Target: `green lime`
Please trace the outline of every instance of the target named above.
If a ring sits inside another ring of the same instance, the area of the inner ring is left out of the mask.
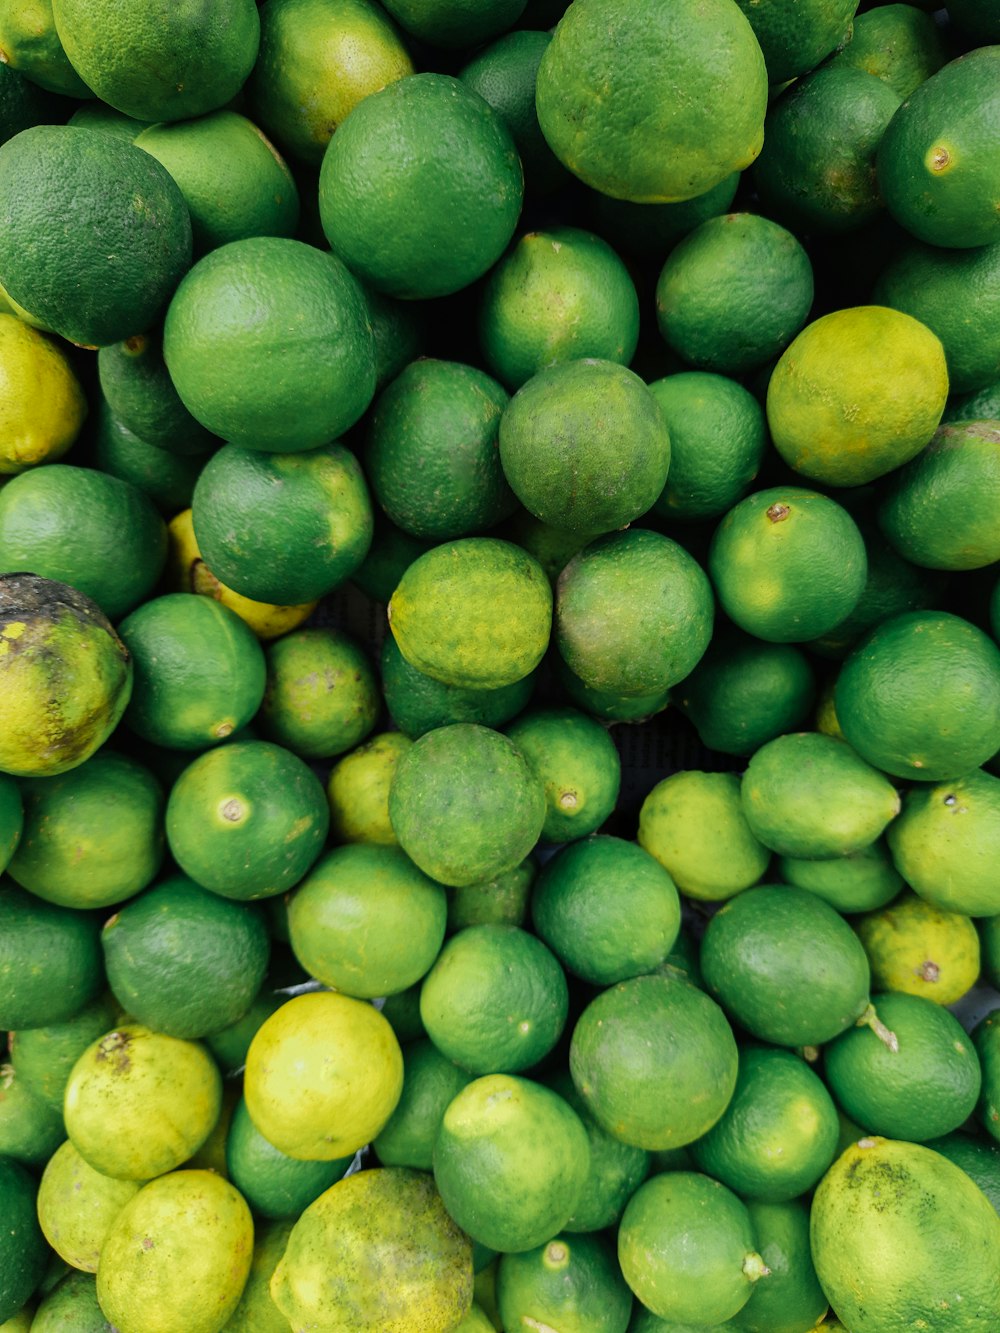
[[[296,995],[281,1006],[257,1030],[247,1056],[244,1085],[247,1109],[255,1126],[274,1147],[297,1160],[327,1161],[353,1154],[379,1133],[400,1099],[403,1067],[401,1050],[389,1022],[370,1004],[331,992],[319,991]]]
[[[653,509],[664,517],[693,520],[720,516],[743,496],[760,469],[768,439],[763,410],[746,388],[724,376],[694,370],[659,379],[649,386],[667,424],[671,444],[670,465],[666,484]]]
[[[515,230],[523,199],[523,176],[514,143],[503,119],[476,93],[459,80],[441,73],[422,73],[393,82],[363,100],[333,138],[324,156],[319,183],[319,209],[323,230],[336,256],[375,290],[399,297],[422,298],[446,295],[469,285],[497,261]]]
[[[327,783],[327,793],[331,812],[330,829],[335,840],[341,843],[373,843],[383,845],[396,845],[396,839],[388,815],[388,795],[398,762],[413,742],[399,730],[380,733],[371,740],[352,749],[332,766]]]
[[[419,981],[434,963],[444,939],[447,911],[445,890],[419,870],[400,848],[363,843],[336,848],[322,856],[296,887],[287,906],[290,942],[297,958],[312,976],[341,993],[364,999],[400,992]]]
[[[241,1069],[245,1064],[250,1044],[257,1031],[266,1019],[280,1007],[286,996],[271,989],[271,980],[267,978],[244,1014],[233,1022],[205,1034],[203,1040],[226,1077]]]
[[[886,620],[863,639],[847,658],[837,679],[834,695],[837,715],[845,737],[864,759],[893,776],[935,782],[965,775],[1000,750],[1000,652],[994,642],[968,621],[947,612],[910,612]]]
[[[335,629],[317,626],[297,629],[274,642],[266,649],[267,681],[259,717],[260,728],[274,741],[306,760],[323,759],[349,751],[369,734],[378,719],[380,708],[379,692],[369,656],[351,637]]]
[[[654,397],[636,374],[614,361],[587,358],[553,365],[539,371],[519,389],[502,414],[499,437],[501,464],[515,495],[532,515],[553,526],[586,538],[621,529],[649,510],[664,488],[670,457],[670,442],[664,418]]]
[[[10,1059],[20,1080],[49,1108],[61,1113],[66,1084],[77,1059],[90,1044],[112,1027],[121,1010],[109,993],[97,997],[66,1019],[39,1027],[25,1028],[9,1034]]]
[[[409,1043],[403,1053],[404,1069],[402,1096],[391,1117],[373,1141],[373,1148],[383,1166],[402,1166],[428,1171],[432,1169],[433,1148],[445,1111],[451,1102],[473,1079],[474,1075],[460,1068],[427,1038]]]
[[[665,710],[670,703],[671,693],[669,688],[638,694],[625,693],[617,689],[605,689],[591,685],[573,672],[561,657],[557,657],[555,664],[557,678],[561,687],[572,704],[582,710],[589,713],[605,724],[642,722]]]
[[[521,548],[496,538],[474,537],[445,543],[429,550],[410,564],[392,595],[387,611],[390,630],[403,656],[414,667],[446,685],[477,689],[497,689],[521,680],[537,667],[548,647],[552,612],[552,592],[542,567]]]
[[[764,55],[769,83],[775,85],[784,83],[815,68],[851,34],[852,23],[857,5],[854,0],[806,0],[790,11],[782,5],[755,3],[751,0],[736,0],[750,22]]]
[[[149,443],[131,432],[113,414],[103,399],[99,405],[94,435],[92,460],[99,471],[125,483],[144,494],[154,505],[163,517],[167,518],[190,505],[197,478],[211,452],[211,448],[200,454],[179,454]],[[168,525],[168,544],[171,532]]]
[[[415,739],[438,727],[460,722],[475,723],[499,729],[521,712],[532,696],[535,686],[534,671],[504,686],[482,688],[447,684],[421,672],[403,656],[391,633],[383,642],[380,662],[383,694],[386,706],[395,723],[408,738]]]
[[[79,1154],[95,1170],[122,1180],[145,1181],[179,1167],[204,1143],[220,1116],[223,1080],[213,1060],[200,1044],[153,1031],[139,1024],[130,1023],[114,1029],[95,1042],[79,1057],[66,1087],[64,1109],[67,1134]]]
[[[822,898],[843,915],[873,911],[892,901],[903,887],[902,878],[894,865],[885,840],[879,839],[854,853],[817,860],[781,856],[774,865],[778,880],[807,890]]]
[[[521,16],[527,0],[429,0],[387,0],[386,7],[407,32],[433,46],[445,48],[477,46],[511,27]]]
[[[834,1309],[846,1320],[845,1328],[907,1326],[935,1311],[944,1311],[956,1330],[973,1330],[977,1321],[987,1326],[1000,1318],[1000,1291],[993,1276],[1000,1258],[1000,1219],[979,1189],[958,1168],[938,1154],[916,1144],[866,1137],[845,1151],[819,1185],[811,1209],[811,1249],[820,1284]],[[887,1283],[887,1271],[896,1275]]]
[[[71,1272],[43,1297],[34,1316],[33,1325],[37,1333],[62,1333],[67,1329],[89,1333],[103,1333],[108,1326],[97,1299],[95,1278],[92,1274]]]
[[[862,70],[883,80],[903,99],[907,98],[926,80],[947,62],[945,43],[932,15],[911,4],[890,3],[855,16],[851,35],[846,45],[842,45],[829,63]]]
[[[90,346],[108,345],[142,332],[155,323],[191,261],[191,228],[187,207],[179,189],[161,164],[128,142],[97,130],[52,124],[32,126],[0,147],[0,283],[12,299],[48,328],[71,341]]]
[[[978,1054],[982,1076],[982,1093],[977,1111],[979,1119],[989,1135],[995,1140],[1000,1140],[1000,1026],[997,1011],[990,1011],[973,1029],[971,1034],[974,1047]]]
[[[914,91],[887,128],[878,150],[878,185],[890,214],[916,238],[933,245],[958,248],[987,245],[999,239],[1000,223],[990,183],[999,163],[997,130],[1000,114],[997,74],[1000,52],[987,45],[948,63]]]
[[[185,873],[202,886],[226,897],[245,900],[272,896],[287,891],[300,881],[321,852],[329,826],[329,809],[320,781],[303,761],[282,747],[262,741],[247,740],[208,750],[184,769],[172,788],[166,810],[166,834],[172,855]]]
[[[419,304],[396,299],[377,292],[362,284],[368,308],[374,338],[377,388],[382,388],[397,376],[409,364],[419,356],[426,337],[425,311]]]
[[[501,1255],[497,1275],[497,1292],[499,1311],[505,1328],[522,1329],[558,1327],[561,1333],[626,1333],[632,1306],[632,1294],[621,1273],[611,1242],[606,1237],[562,1233],[528,1252]]]
[[[711,638],[714,608],[711,586],[702,566],[678,543],[656,532],[638,527],[600,537],[574,556],[560,576],[557,587],[555,641],[565,664],[591,688],[633,696],[662,693],[684,679],[698,663]]]
[[[161,330],[155,329],[100,348],[97,363],[102,395],[116,420],[136,437],[167,452],[183,456],[197,456],[215,448],[219,442],[188,411],[179,398],[163,359]]]
[[[737,1192],[743,1199],[776,1204],[794,1200],[814,1187],[835,1159],[839,1129],[835,1104],[820,1078],[800,1057],[789,1051],[757,1046],[742,1047],[735,1092],[722,1118],[689,1149],[697,1167]]]
[[[687,898],[721,902],[761,879],[770,861],[770,852],[751,830],[741,804],[739,779],[733,774],[684,770],[660,781],[651,789],[640,808],[638,842],[661,863]]]
[[[70,63],[57,34],[50,0],[19,0],[6,7],[0,26],[0,44],[6,57],[5,64],[12,70],[16,70],[34,85],[50,92],[76,98],[93,98],[93,94]]]
[[[542,369],[568,361],[593,358],[628,366],[635,354],[639,330],[639,304],[636,289],[625,265],[607,243],[594,234],[570,226],[525,233],[492,270],[483,288],[478,315],[479,336],[487,366],[512,390],[518,389]]]
[[[527,917],[529,896],[537,873],[536,861],[530,856],[512,869],[491,879],[452,889],[448,895],[448,932],[453,933],[471,925],[495,924],[521,926]]]
[[[246,86],[253,117],[281,148],[299,161],[318,167],[333,133],[359,101],[393,81],[412,73],[413,65],[399,34],[381,7],[368,0],[267,0],[261,7],[261,36],[259,56]]]
[[[699,1138],[721,1117],[732,1095],[737,1075],[737,1050],[732,1031],[720,1007],[711,999],[686,981],[666,974],[635,977],[603,992],[586,1007],[573,1030],[570,1053],[572,1079],[591,1114],[603,1128],[627,1144],[648,1149],[678,1148]]]
[[[370,403],[375,387],[374,343],[364,292],[338,258],[297,240],[278,237],[255,237],[232,242],[202,258],[185,276],[171,299],[164,326],[163,356],[182,403],[202,425],[234,446],[291,453],[326,445],[358,420]]]
[[[540,126],[557,157],[589,186],[613,197],[651,203],[688,199],[705,193],[733,172],[749,165],[760,151],[767,94],[767,75],[760,47],[746,18],[730,0],[711,0],[695,9],[635,7],[626,0],[584,0],[566,11],[539,68],[536,97]]]
[[[226,739],[247,724],[256,713],[264,693],[265,669],[263,652],[255,636],[238,615],[211,599],[191,594],[168,594],[146,602],[127,617],[118,628],[135,668],[135,687],[126,715],[127,724],[145,741],[178,749],[198,750]]]
[[[699,1173],[678,1171],[658,1174],[639,1187],[627,1206],[618,1232],[618,1256],[624,1277],[643,1305],[663,1319],[718,1324],[737,1314],[749,1300],[756,1282],[770,1272],[756,1249],[757,1239],[748,1208],[723,1184]]]
[[[842,1034],[824,1049],[824,1071],[828,1086],[848,1115],[878,1135],[921,1143],[954,1130],[971,1116],[980,1094],[982,1075],[976,1052],[954,1015],[927,997],[887,991],[872,997],[881,1027],[858,1026]]]
[[[601,835],[570,845],[544,865],[531,897],[534,928],[570,972],[593,985],[606,986],[651,971],[664,961],[675,941],[680,923],[680,906],[676,888],[669,874],[640,846],[616,837]]]
[[[921,996],[942,1005],[952,1005],[970,990],[980,976],[980,941],[974,924],[967,915],[937,907],[905,890],[894,902],[862,917],[854,924],[869,959],[874,989]]]
[[[85,909],[106,907],[130,898],[151,883],[161,864],[164,848],[163,831],[164,793],[149,769],[127,756],[104,749],[70,771],[53,778],[28,778],[21,781],[25,818],[23,835],[8,869],[11,877],[34,895],[61,906]]]
[[[474,1080],[455,1097],[445,1112],[433,1153],[434,1178],[448,1212],[472,1239],[504,1253],[522,1252],[538,1247],[564,1227],[582,1195],[588,1171],[589,1153],[587,1136],[579,1117],[559,1095],[540,1084],[508,1074],[494,1074]]]
[[[57,1254],[74,1268],[93,1273],[97,1270],[101,1248],[112,1223],[120,1210],[141,1188],[139,1181],[117,1179],[100,1173],[86,1162],[70,1140],[66,1140],[52,1155],[42,1174],[37,1200],[38,1218],[46,1239]]]
[[[708,568],[723,611],[744,631],[772,643],[800,642],[815,638],[833,628],[855,607],[864,589],[867,561],[863,537],[847,510],[823,494],[789,485],[753,492],[727,513],[715,531],[708,556]]]
[[[43,1278],[49,1254],[35,1214],[36,1183],[25,1167],[5,1157],[0,1157],[0,1195],[5,1223],[0,1234],[0,1319],[7,1320],[18,1313],[35,1292]]]
[[[250,1273],[238,1303],[222,1333],[285,1333],[288,1322],[275,1304],[270,1293],[270,1283],[277,1265],[284,1253],[294,1222],[290,1218],[260,1223],[255,1222],[254,1250]]]
[[[17,781],[9,775],[0,773],[0,873],[6,870],[17,849],[22,836],[24,824],[24,810],[21,789]]]
[[[927,1142],[926,1146],[946,1158],[965,1172],[989,1199],[995,1209],[1000,1213],[1000,1145],[985,1138],[977,1137],[961,1131],[955,1131],[947,1135]]]
[[[567,981],[558,960],[540,939],[515,926],[488,924],[468,927],[451,936],[424,980],[420,998],[420,1013],[428,1036],[445,1056],[473,1074],[515,1073],[535,1066],[553,1049],[565,1026],[568,1010]]]
[[[780,354],[805,323],[813,301],[813,271],[807,254],[793,235],[775,222],[751,213],[731,213],[705,221],[674,247],[661,271],[656,290],[657,319],[662,336],[673,351],[699,369],[737,376],[754,370]]]
[[[419,1003],[421,985],[417,984],[394,995],[386,997],[382,1005],[381,1012],[393,1030],[398,1042],[402,1045],[421,1039],[426,1035],[420,1014]]]
[[[493,378],[470,365],[424,357],[408,365],[378,396],[371,415],[364,461],[374,498],[395,526],[423,540],[441,541],[482,532],[510,515],[517,503],[501,468],[497,447],[500,419],[509,396]]]
[[[241,1097],[232,1116],[225,1147],[225,1161],[229,1178],[240,1191],[256,1214],[265,1218],[297,1218],[302,1211],[342,1176],[352,1160],[351,1156],[331,1160],[313,1161],[296,1160],[282,1153],[265,1139],[255,1127],[247,1110],[245,1099]]]
[[[238,1020],[248,1010],[263,982],[271,947],[262,915],[257,909],[227,900],[176,874],[128,902],[106,922],[101,936],[110,989],[128,1014],[158,1031],[178,1038],[198,1038]]]
[[[671,694],[679,709],[693,722],[705,747],[745,757],[776,736],[798,729],[810,715],[816,695],[816,679],[810,660],[794,645],[767,643],[731,629],[720,628],[697,666]]]
[[[607,730],[591,718],[573,709],[530,710],[508,727],[506,733],[544,784],[547,806],[541,837],[546,842],[567,842],[595,832],[613,812],[618,798],[621,778],[621,765],[618,751]]]
[[[845,1030],[863,1015],[869,1003],[869,966],[862,945],[845,920],[821,898],[805,890],[782,885],[751,888],[724,904],[710,921],[702,941],[700,964],[707,989],[719,999],[737,1023],[757,1039],[783,1046],[821,1045]]]
[[[889,83],[862,70],[832,62],[798,80],[771,105],[765,123],[765,143],[752,174],[763,207],[798,233],[847,234],[878,218],[884,209],[875,180],[876,152],[887,126],[900,105],[901,97]]]
[[[46,1105],[18,1075],[12,1064],[0,1061],[0,1155],[16,1160],[27,1166],[37,1168],[42,1166],[65,1138],[62,1117],[58,1111]]]
[[[814,1328],[828,1309],[828,1303],[815,1272],[810,1247],[809,1210],[804,1202],[798,1200],[777,1204],[749,1201],[747,1206],[760,1255],[768,1270],[768,1281],[754,1285],[750,1300],[728,1324],[740,1333],[803,1333]]]
[[[64,455],[77,438],[87,413],[87,401],[67,355],[57,342],[10,314],[0,314],[0,384],[3,390],[2,420],[4,437],[0,452],[0,476],[16,474],[43,462],[53,462]]]
[[[674,245],[703,222],[727,212],[732,205],[741,173],[735,170],[706,192],[687,200],[656,204],[635,203],[592,191],[588,198],[591,226],[619,252],[659,263]]]
[[[400,760],[390,789],[389,810],[392,827],[404,851],[427,875],[451,887],[463,887],[514,869],[533,848],[541,832],[546,806],[543,785],[511,740],[489,728],[459,722],[422,735]]]
[[[470,1308],[473,1290],[472,1246],[446,1211],[432,1180],[423,1173],[400,1168],[357,1171],[332,1187],[306,1209],[294,1226],[270,1286],[274,1301],[291,1326],[321,1328],[331,1333],[405,1333],[406,1328],[452,1329]]]
[[[100,923],[95,915],[47,903],[8,881],[0,882],[0,1030],[43,1027],[70,1019],[101,992],[103,981],[99,940]]]

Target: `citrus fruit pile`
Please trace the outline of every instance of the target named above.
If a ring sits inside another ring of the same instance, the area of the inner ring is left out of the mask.
[[[988,0],[250,0],[0,0],[0,1333],[998,1333],[1000,1288],[1000,3]]]

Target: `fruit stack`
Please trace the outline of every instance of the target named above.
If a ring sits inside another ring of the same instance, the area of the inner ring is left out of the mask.
[[[996,0],[571,0],[0,0],[0,1333],[722,1333],[995,1333],[1000,1327],[1000,329],[1000,3]]]

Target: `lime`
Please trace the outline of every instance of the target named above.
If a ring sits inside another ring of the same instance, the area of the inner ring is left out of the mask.
[[[632,1294],[623,1277],[610,1241],[600,1236],[562,1234],[527,1252],[501,1255],[497,1275],[497,1296],[501,1318],[505,1328],[559,1327],[560,1333],[626,1333],[632,1306]]]
[[[547,809],[541,835],[543,841],[560,843],[583,837],[596,831],[613,812],[618,798],[621,776],[621,765],[617,749],[607,730],[592,719],[574,709],[530,710],[508,727],[506,732],[545,786]]]
[[[926,1146],[945,1157],[969,1176],[988,1198],[996,1210],[1000,1213],[1000,1145],[987,1139],[960,1131],[955,1131],[945,1136],[928,1142]]]
[[[97,470],[128,484],[148,497],[165,519],[190,504],[197,478],[212,449],[198,454],[183,454],[173,453],[141,439],[114,417],[104,400],[98,404],[93,443],[92,461]]]
[[[675,245],[661,271],[656,289],[657,321],[666,344],[684,360],[701,369],[735,376],[754,370],[780,354],[805,323],[813,301],[813,271],[807,254],[793,235],[775,222],[751,213],[731,213],[705,221]]]
[[[107,1032],[121,1013],[110,993],[99,996],[81,1008],[69,1018],[55,1023],[19,1030],[8,1035],[11,1062],[19,1078],[47,1107],[61,1113],[63,1106],[65,1087],[76,1061],[92,1042]]]
[[[764,55],[769,83],[773,85],[781,84],[813,69],[851,34],[852,22],[857,5],[854,0],[808,0],[791,11],[780,4],[756,4],[751,0],[736,0],[750,22]]]
[[[5,64],[12,70],[16,70],[34,85],[53,93],[79,98],[90,98],[94,95],[71,65],[57,34],[50,0],[20,0],[6,8],[0,27],[0,44],[6,57]],[[37,117],[36,124],[45,117]]]
[[[249,1272],[253,1247],[253,1224],[249,1208],[239,1192],[219,1175],[205,1170],[177,1170],[146,1185],[118,1214],[105,1240],[97,1272],[97,1291],[102,1312],[118,1327],[143,1329],[153,1333],[214,1333],[236,1308]]]
[[[61,1115],[54,1109],[46,1105],[19,1076],[11,1063],[0,1062],[0,1154],[35,1168],[41,1167],[64,1140],[65,1134]]]
[[[680,924],[680,904],[673,879],[642,846],[613,836],[601,835],[570,845],[543,866],[532,895],[532,916],[535,930],[570,972],[593,985],[607,986],[653,970],[663,962],[675,942]]]
[[[37,1333],[59,1333],[66,1328],[99,1330],[103,1333],[102,1324],[106,1328],[107,1324],[97,1299],[95,1278],[91,1274],[71,1272],[54,1287],[46,1292],[38,1307],[32,1322]]]
[[[704,221],[727,212],[732,204],[741,173],[735,170],[704,193],[687,200],[656,204],[635,203],[592,191],[587,199],[590,210],[591,224],[618,252],[661,263],[664,255],[680,240]]]
[[[117,1179],[98,1172],[85,1161],[70,1140],[66,1140],[51,1156],[43,1171],[37,1197],[37,1209],[40,1225],[48,1243],[65,1262],[84,1272],[95,1273],[104,1241],[111,1226],[121,1209],[141,1188],[138,1181]]]
[[[509,28],[518,20],[525,7],[526,0],[429,0],[387,0],[386,8],[410,34],[432,45],[445,48],[477,46]]]
[[[750,888],[724,904],[709,922],[702,943],[700,963],[707,990],[717,996],[736,1022],[758,1039],[784,1046],[821,1045],[849,1027],[864,1014],[869,1003],[869,968],[865,952],[850,926],[824,900],[805,890],[780,885]]]
[[[523,925],[527,915],[529,895],[536,877],[537,867],[533,857],[529,856],[513,869],[491,879],[452,889],[448,896],[448,932],[453,933],[467,926],[489,924]]]
[[[35,1203],[37,1188],[35,1180],[22,1165],[4,1157],[0,1157],[0,1197],[3,1201],[5,1224],[0,1235],[0,1319],[7,1320],[16,1315],[35,1292],[43,1278],[48,1260],[48,1251],[36,1218]]]
[[[742,1199],[774,1204],[790,1201],[814,1188],[836,1156],[839,1128],[835,1105],[820,1077],[793,1052],[758,1046],[745,1046],[740,1050],[739,1071],[734,1095],[721,1119],[689,1150],[698,1167],[739,1194]]]
[[[383,1166],[404,1166],[427,1171],[432,1169],[433,1148],[442,1119],[449,1104],[473,1079],[473,1075],[457,1066],[427,1038],[409,1043],[403,1052],[404,1070],[402,1095],[396,1108],[372,1145]]]
[[[892,901],[903,887],[902,878],[896,869],[884,839],[880,839],[855,853],[819,860],[780,856],[774,867],[779,881],[808,890],[822,898],[842,914],[873,911]]]
[[[946,46],[932,16],[911,4],[891,3],[855,16],[850,40],[837,51],[830,63],[862,70],[884,80],[903,99],[907,98],[928,78],[947,62]]]
[[[53,462],[64,455],[76,439],[87,413],[86,399],[66,352],[52,339],[10,314],[0,314],[0,383],[3,406],[0,422],[4,442],[0,449],[0,475],[17,473],[43,462]]]
[[[741,1333],[803,1333],[814,1328],[828,1308],[827,1300],[817,1278],[810,1250],[808,1207],[801,1201],[773,1204],[751,1201],[747,1205],[761,1258],[769,1270],[767,1282],[755,1284],[749,1301],[730,1322],[730,1326]]]
[[[847,510],[823,494],[791,485],[753,492],[727,513],[715,531],[708,556],[708,569],[723,610],[744,631],[772,643],[800,642],[815,638],[833,628],[856,606],[864,587],[867,561],[863,537]]]
[[[543,368],[568,361],[593,358],[628,366],[635,353],[639,330],[639,300],[626,266],[607,243],[594,234],[570,226],[525,233],[493,268],[483,288],[478,317],[479,336],[487,366],[513,391]]]
[[[20,888],[9,880],[0,881],[0,1030],[42,1027],[70,1019],[101,992],[103,980],[99,951],[99,922],[94,915],[50,904]]]
[[[978,1108],[978,1118],[989,1135],[995,1140],[1000,1140],[1000,1028],[996,1011],[991,1011],[972,1030],[971,1037],[979,1059],[982,1076],[982,1094]]]
[[[689,199],[707,192],[732,172],[748,166],[761,150],[768,79],[762,53],[749,24],[732,0],[711,0],[694,10],[659,5],[638,8],[624,0],[579,0],[564,15],[539,67],[536,98],[540,127],[558,158],[588,185],[612,197],[650,203]]]
[[[270,1294],[270,1283],[277,1265],[283,1255],[293,1224],[292,1220],[285,1219],[255,1224],[254,1249],[250,1272],[239,1301],[222,1333],[285,1333],[288,1322],[277,1308]]]
[[[462,887],[514,869],[536,845],[545,817],[544,786],[511,740],[489,728],[461,723],[436,729],[422,736],[400,760],[390,789],[389,810],[392,827],[404,851],[427,875],[450,887]]]
[[[560,963],[541,940],[516,926],[486,924],[464,928],[449,939],[425,978],[420,995],[420,1014],[428,1035],[438,1049],[456,1064],[476,1075],[519,1072],[537,1064],[553,1049],[565,1026],[568,1010],[568,988]]]
[[[313,1161],[296,1160],[282,1153],[265,1139],[255,1127],[247,1110],[245,1099],[241,1097],[233,1113],[225,1145],[225,1162],[228,1175],[257,1215],[266,1218],[297,1218],[302,1211],[342,1176],[352,1160],[351,1155],[331,1160]]]
[[[836,712],[845,738],[865,760],[893,776],[935,782],[967,775],[1000,749],[1000,652],[994,642],[968,621],[947,612],[909,612],[888,619],[866,636],[851,653],[840,670],[835,689]]]
[[[587,1006],[574,1028],[570,1050],[570,1067],[573,1080],[591,1114],[603,1128],[627,1144],[648,1149],[678,1148],[699,1138],[719,1119],[731,1099],[737,1076],[737,1045],[721,1008],[711,999],[686,981],[666,974],[635,977],[603,992]]]
[[[301,880],[290,899],[288,909],[289,938],[296,956],[310,975],[342,993],[364,999],[400,992],[419,981],[434,963],[444,939],[447,910],[445,890],[418,869],[399,847],[358,844],[335,848],[323,856]]]
[[[374,343],[363,290],[338,259],[300,241],[278,237],[256,237],[232,242],[204,257],[186,274],[170,301],[163,332],[163,356],[182,403],[201,424],[231,444],[260,451],[298,452],[326,444],[356,422],[370,403],[375,387]]]
[[[854,926],[869,958],[874,988],[924,997],[942,1005],[952,1005],[974,986],[980,974],[980,945],[975,926],[968,916],[936,907],[908,891],[904,892],[889,905],[863,916]]]
[[[638,375],[613,361],[588,358],[555,364],[539,371],[519,389],[502,414],[499,437],[501,465],[516,496],[532,515],[553,526],[586,538],[623,528],[651,508],[666,482],[670,455],[669,435],[658,404]]]
[[[677,1171],[658,1174],[640,1186],[625,1209],[618,1235],[618,1257],[625,1280],[644,1305],[662,1319],[719,1323],[738,1313],[750,1298],[754,1283],[770,1273],[756,1249],[757,1239],[747,1207],[723,1184],[698,1173]]]
[[[359,842],[393,846],[397,841],[389,820],[388,807],[389,792],[398,762],[411,745],[409,737],[398,731],[380,733],[373,739],[352,749],[332,767],[327,784],[327,792],[331,813],[330,827],[334,838],[341,843]]]
[[[587,1176],[589,1156],[587,1135],[578,1116],[560,1096],[540,1084],[508,1074],[494,1074],[474,1080],[455,1097],[446,1110],[434,1148],[434,1178],[449,1214],[473,1240],[505,1253],[528,1251],[545,1242],[564,1226],[580,1200]]]
[[[262,1024],[250,1045],[243,1084],[247,1108],[255,1126],[274,1147],[294,1159],[328,1161],[354,1153],[380,1131],[400,1098],[403,1071],[401,1051],[389,1023],[370,1004],[330,992],[313,992],[292,997]]]
[[[260,728],[274,741],[307,760],[327,758],[348,751],[367,736],[376,723],[380,709],[379,691],[369,657],[350,636],[328,627],[312,626],[300,628],[282,637],[266,649],[267,682],[259,717]]]
[[[334,136],[324,156],[319,183],[319,209],[323,230],[336,256],[375,290],[399,297],[424,298],[445,295],[465,287],[486,272],[501,255],[517,224],[523,197],[523,177],[515,146],[505,123],[486,101],[457,79],[441,73],[422,73],[398,80],[365,98]]]
[[[452,1329],[471,1306],[473,1285],[471,1245],[447,1213],[430,1177],[401,1167],[359,1171],[330,1188],[306,1209],[294,1226],[270,1286],[273,1299],[291,1325],[300,1328],[311,1326],[333,1333],[406,1333],[410,1328]]]
[[[195,420],[181,402],[163,360],[161,329],[155,329],[103,347],[98,351],[97,364],[102,394],[114,417],[131,433],[150,444],[169,452],[183,456],[202,455],[220,442]]]

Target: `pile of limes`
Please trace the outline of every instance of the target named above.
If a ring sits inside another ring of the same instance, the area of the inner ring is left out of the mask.
[[[1000,1306],[1000,2],[990,0],[344,0],[0,0],[0,1333],[997,1333]]]

